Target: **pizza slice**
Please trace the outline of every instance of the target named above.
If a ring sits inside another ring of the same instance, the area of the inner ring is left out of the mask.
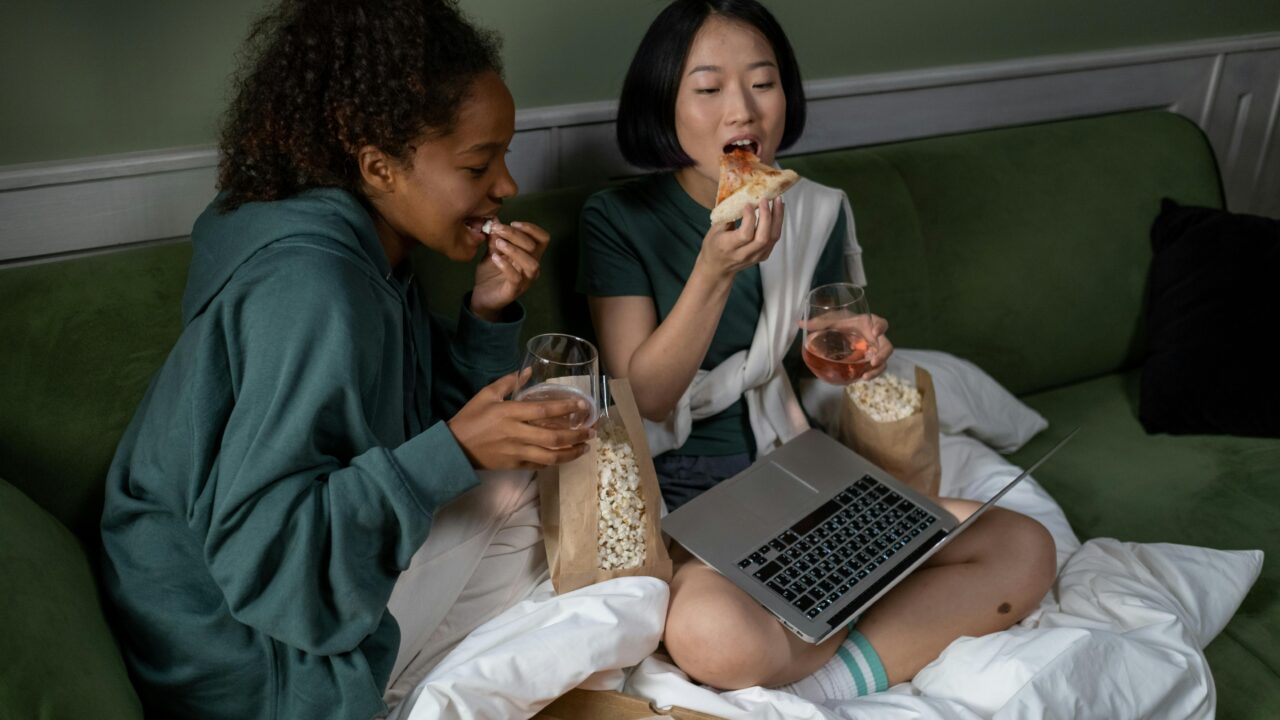
[[[755,206],[762,200],[769,200],[779,196],[799,180],[798,174],[791,170],[779,170],[759,161],[758,157],[748,149],[738,147],[722,156],[716,204],[711,213],[711,221],[713,225],[731,222],[741,218],[749,207]]]

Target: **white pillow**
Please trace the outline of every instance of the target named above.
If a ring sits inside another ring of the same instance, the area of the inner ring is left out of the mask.
[[[944,352],[915,349],[899,349],[889,358],[887,372],[914,379],[914,366],[924,367],[932,377],[937,397],[940,431],[950,434],[968,433],[1001,453],[1015,452],[1029,440],[1048,426],[1048,422],[1038,413],[1024,404],[974,363]]]
[[[940,431],[944,434],[969,434],[1001,453],[1013,453],[1049,425],[1043,417],[1020,401],[979,367],[971,362],[945,352],[899,348],[889,358],[886,371],[914,383],[914,367],[919,366],[930,372],[936,393]],[[843,388],[812,380],[801,381],[801,401],[808,412],[831,431],[835,428]]]
[[[983,502],[993,497],[1022,471],[980,440],[966,435],[943,435],[940,440],[941,470],[940,495]],[[1081,542],[1072,529],[1061,507],[1031,476],[1012,488],[997,504],[1035,519],[1049,531],[1054,540],[1057,557],[1057,566],[1060,570],[1072,555],[1080,548]]]

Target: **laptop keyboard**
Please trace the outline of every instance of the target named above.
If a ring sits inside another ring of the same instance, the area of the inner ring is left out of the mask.
[[[837,602],[855,586],[937,521],[931,513],[869,476],[864,476],[850,487],[740,561],[738,565],[812,619]]]

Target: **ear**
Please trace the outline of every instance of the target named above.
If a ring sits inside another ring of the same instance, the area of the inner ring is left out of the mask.
[[[372,190],[378,193],[388,193],[393,191],[396,178],[392,159],[377,147],[371,145],[367,145],[360,148],[356,154],[357,164],[364,183]]]

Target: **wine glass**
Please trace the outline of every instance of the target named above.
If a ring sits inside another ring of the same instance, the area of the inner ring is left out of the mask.
[[[578,429],[594,425],[598,415],[598,398],[599,376],[597,350],[589,341],[566,334],[553,333],[538,335],[529,340],[521,369],[522,377],[527,370],[528,376],[522,386],[513,396],[514,401],[543,401],[581,399],[586,402],[588,409],[532,422],[539,426],[557,429]]]
[[[867,355],[870,346],[869,335],[873,324],[864,288],[848,283],[835,283],[817,287],[810,291],[802,327],[804,331],[802,355],[805,363],[818,378],[833,385],[847,385],[862,376],[870,367]]]

